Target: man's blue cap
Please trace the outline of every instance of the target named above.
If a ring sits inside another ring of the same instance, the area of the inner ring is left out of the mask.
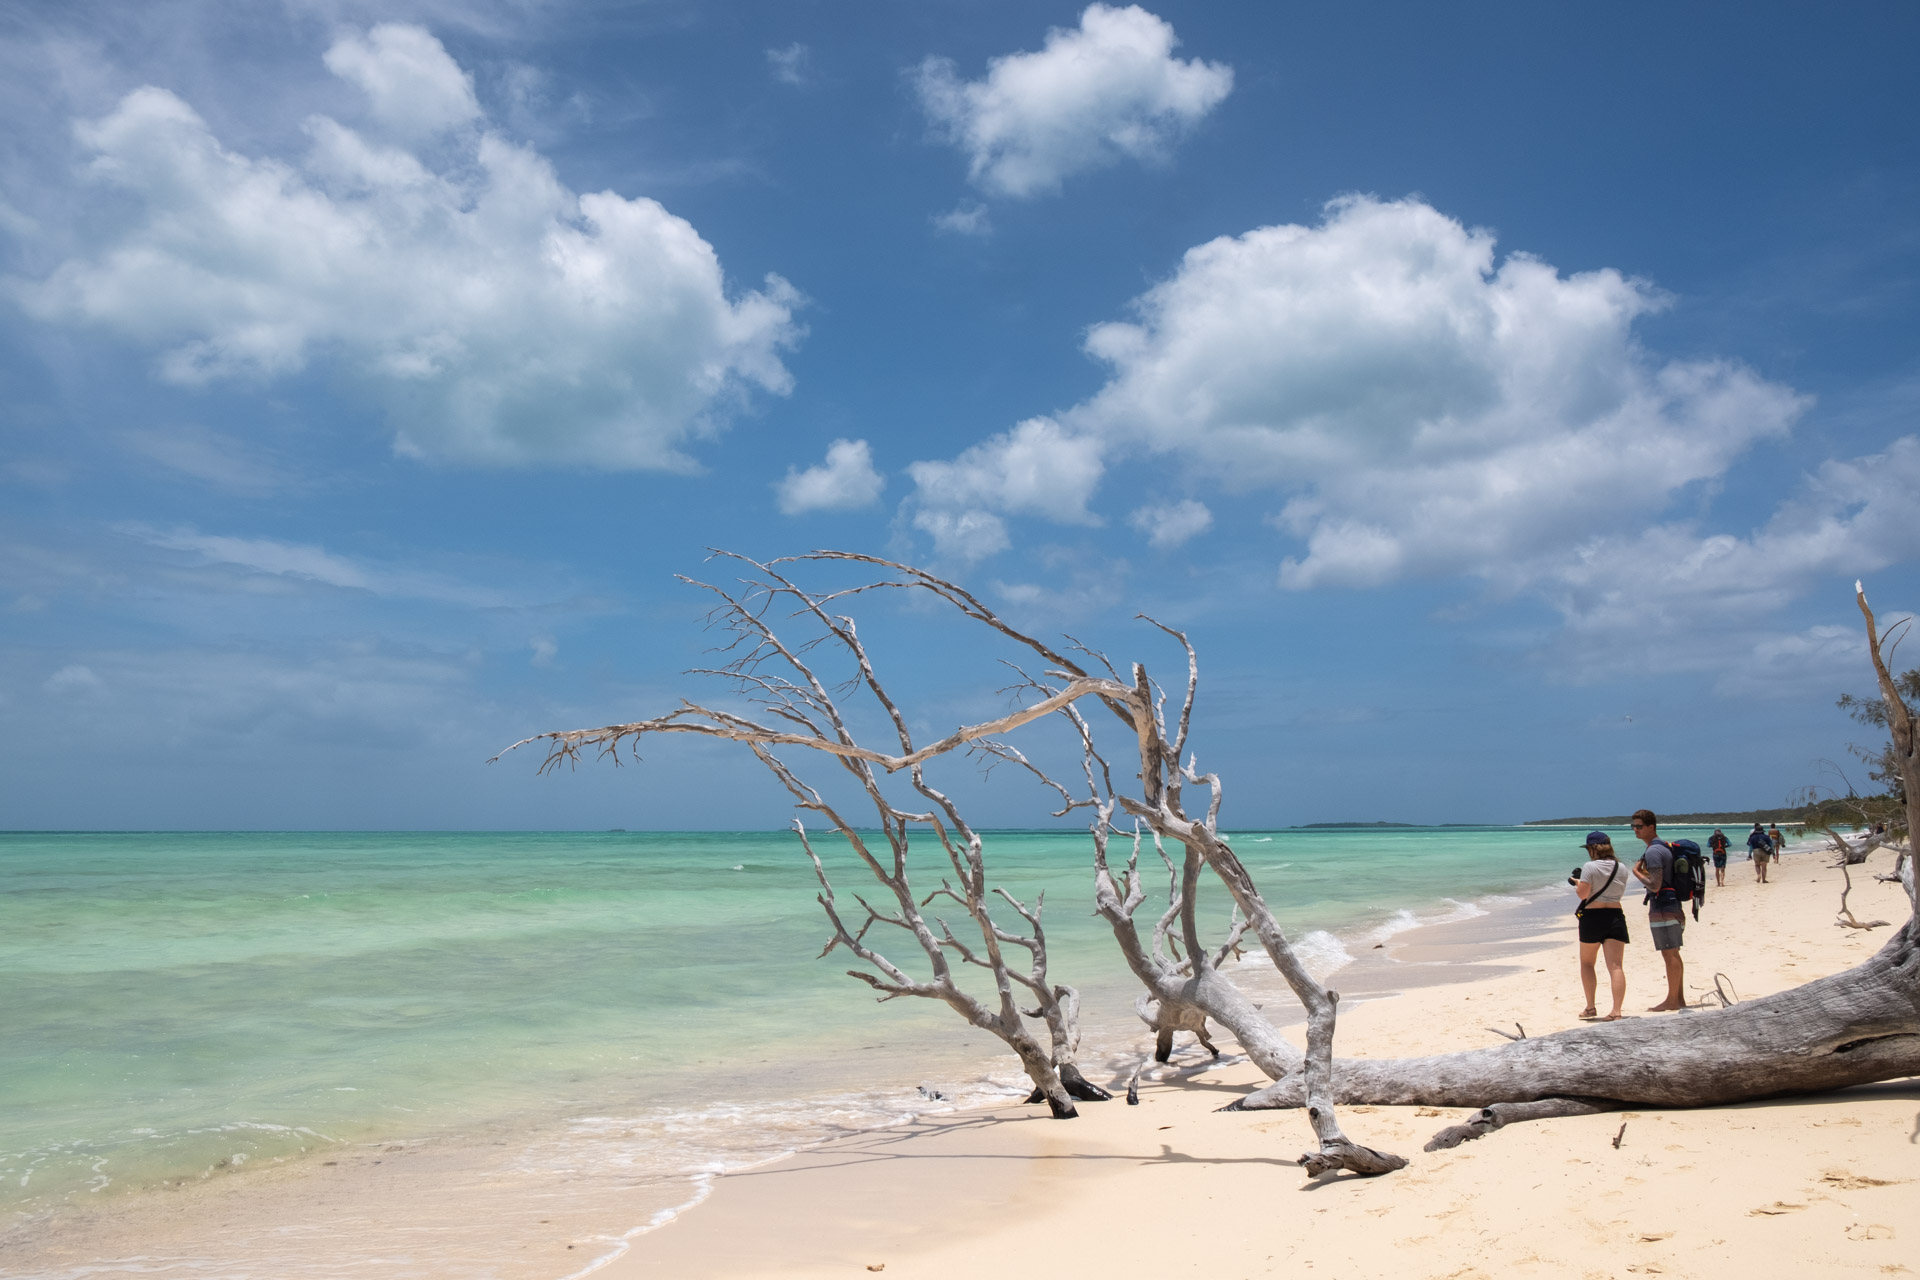
[[[1610,836],[1602,831],[1596,830],[1588,833],[1584,845],[1589,848],[1600,844],[1611,844]]]

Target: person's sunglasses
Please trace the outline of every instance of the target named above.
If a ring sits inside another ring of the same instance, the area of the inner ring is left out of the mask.
[[[1640,829],[1648,825],[1643,822],[1636,820],[1629,824],[1635,829]]]

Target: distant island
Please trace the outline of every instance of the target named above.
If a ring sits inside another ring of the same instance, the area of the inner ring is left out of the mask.
[[[1380,821],[1371,822],[1325,822],[1300,825],[1293,829],[1341,829],[1364,828],[1411,828],[1420,824]]]
[[[1663,824],[1686,825],[1749,825],[1753,823],[1802,823],[1808,811],[1803,807],[1758,810],[1685,813],[1661,813],[1657,816]],[[1630,814],[1600,817],[1570,817],[1527,821],[1523,826],[1624,826],[1630,822]]]

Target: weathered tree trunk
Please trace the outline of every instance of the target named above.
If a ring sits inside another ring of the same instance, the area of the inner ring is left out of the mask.
[[[1198,854],[1189,850],[1183,867],[1172,871],[1168,910],[1161,918],[1151,945],[1143,941],[1133,917],[1145,894],[1139,870],[1139,833],[1125,871],[1117,882],[1107,859],[1112,803],[1102,803],[1094,826],[1095,912],[1107,920],[1124,959],[1147,993],[1135,1007],[1156,1035],[1156,1059],[1164,1063],[1171,1056],[1173,1032],[1180,1030],[1201,1030],[1209,1016],[1234,1035],[1252,1062],[1276,1081],[1298,1068],[1303,1056],[1218,967],[1239,937],[1238,926],[1214,957],[1199,945],[1195,892],[1190,891],[1202,865]],[[1177,963],[1164,954],[1160,943],[1176,920],[1187,940],[1187,955]],[[1081,727],[1086,741],[1084,722],[1069,714]]]
[[[1621,1105],[1610,1102],[1567,1099],[1548,1099],[1536,1102],[1498,1103],[1482,1108],[1460,1124],[1442,1130],[1426,1143],[1423,1149],[1429,1152],[1453,1148],[1467,1141],[1475,1140],[1510,1124],[1523,1121],[1602,1113]]]
[[[1722,1104],[1784,1094],[1818,1092],[1920,1073],[1920,946],[1911,920],[1876,956],[1853,970],[1725,1009],[1692,1012],[1661,1019],[1598,1023],[1479,1050],[1430,1057],[1380,1060],[1340,1059],[1333,1063],[1332,1095],[1338,1104],[1472,1106],[1563,1098],[1633,1105],[1688,1107]],[[1307,1101],[1303,1078],[1289,1076],[1225,1108],[1247,1110],[1299,1107]]]
[[[1837,832],[1828,830],[1827,834],[1834,847],[1833,851],[1839,854],[1839,860],[1831,865],[1837,867],[1857,865],[1865,862],[1871,853],[1885,843],[1880,836],[1869,833],[1857,845],[1848,841]]]
[[[1085,1078],[1078,1067],[1077,1056],[1080,1038],[1080,996],[1073,988],[1062,985],[1053,987],[1054,1001],[1040,1009],[1026,1011],[1028,1017],[1042,1017],[1050,1029],[1053,1065],[1067,1094],[1080,1101],[1103,1101],[1112,1099],[1111,1092]],[[1044,1093],[1038,1088],[1026,1099],[1029,1104],[1042,1102]]]
[[[1201,1045],[1217,1058],[1220,1052],[1207,1035],[1207,1013],[1200,1008],[1177,1000],[1158,998],[1142,993],[1135,1001],[1135,1012],[1155,1035],[1156,1043],[1154,1057],[1157,1062],[1166,1063],[1171,1058],[1176,1032],[1184,1031],[1195,1035]]]

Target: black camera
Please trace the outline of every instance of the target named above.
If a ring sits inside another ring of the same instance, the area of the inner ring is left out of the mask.
[[[1583,868],[1576,867],[1570,874],[1567,881],[1568,885],[1575,885],[1580,881]]]

